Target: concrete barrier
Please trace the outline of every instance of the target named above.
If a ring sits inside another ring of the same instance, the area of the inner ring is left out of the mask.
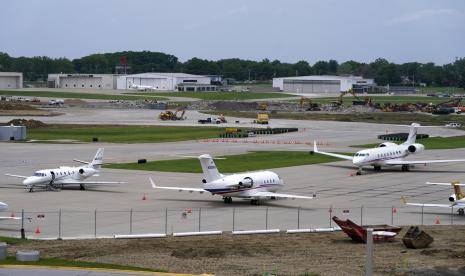
[[[117,239],[124,239],[141,238],[163,238],[167,236],[166,234],[158,233],[151,233],[147,234],[137,234],[123,235],[125,234],[118,235],[114,235],[114,238]]]
[[[285,232],[289,234],[300,233],[307,233],[314,232],[314,230],[312,229],[290,229]]]
[[[220,235],[224,232],[222,231],[202,231],[200,232],[183,232],[173,233],[173,236],[177,237],[188,236],[193,236],[210,235]]]
[[[267,234],[274,233],[278,233],[281,231],[278,229],[270,229],[266,230],[248,230],[232,231],[232,234],[235,235],[240,235],[257,234]]]
[[[20,262],[24,262],[37,261],[40,259],[40,255],[39,251],[33,250],[21,250],[16,252],[16,260]]]

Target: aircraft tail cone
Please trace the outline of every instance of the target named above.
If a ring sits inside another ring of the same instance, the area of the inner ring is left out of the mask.
[[[440,224],[440,219],[438,218],[436,218],[435,223],[436,225],[440,225],[441,223]]]
[[[38,226],[35,231],[35,234],[38,235],[41,233],[40,229]]]

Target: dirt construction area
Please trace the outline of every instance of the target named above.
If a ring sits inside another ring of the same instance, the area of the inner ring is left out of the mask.
[[[227,234],[219,236],[189,237],[173,237],[157,239],[137,239],[117,240],[113,239],[50,241],[28,241],[9,247],[10,256],[19,249],[35,249],[41,251],[41,257],[120,264],[164,270],[181,273],[211,273],[217,275],[364,275],[366,250],[365,244],[351,241],[342,231],[327,233],[248,235],[240,236]],[[407,228],[403,229],[394,242],[374,243],[374,275],[465,275],[465,226],[425,226],[420,228],[436,239],[427,249],[407,249],[400,240]]]

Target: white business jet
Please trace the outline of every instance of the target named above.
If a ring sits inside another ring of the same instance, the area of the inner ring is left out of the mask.
[[[128,81],[129,85],[129,89],[132,89],[140,91],[146,91],[155,90],[157,89],[153,86],[145,85],[141,85],[135,84],[131,81]]]
[[[409,171],[411,165],[422,164],[459,162],[465,162],[465,159],[439,160],[404,160],[408,155],[422,152],[425,148],[423,144],[416,143],[417,128],[421,126],[416,123],[411,123],[410,130],[407,140],[403,143],[399,145],[391,142],[385,142],[381,144],[376,148],[366,149],[356,152],[354,156],[350,156],[339,154],[319,151],[314,140],[314,147],[313,152],[348,160],[351,160],[354,165],[358,167],[357,175],[361,175],[363,166],[373,166],[375,171],[380,171],[382,166],[390,166],[401,165],[402,171]]]
[[[176,190],[180,192],[184,191],[191,192],[198,192],[200,193],[209,192],[213,195],[218,195],[222,196],[225,203],[232,203],[232,197],[234,197],[251,200],[251,205],[259,205],[259,200],[268,199],[286,198],[293,199],[311,199],[316,196],[304,196],[275,193],[284,186],[284,181],[275,173],[271,171],[261,171],[241,173],[226,175],[220,174],[211,156],[206,154],[197,157],[200,161],[204,176],[203,183],[203,188],[164,187],[157,186],[150,177],[150,181],[154,189]]]
[[[18,217],[11,215],[13,216],[0,216],[0,221],[3,220],[20,220],[21,218],[22,217]],[[0,202],[0,211],[6,210],[8,209],[8,205],[6,203]]]
[[[403,203],[407,205],[413,206],[434,207],[447,208],[452,209],[450,208],[456,209],[459,215],[464,215],[465,213],[464,209],[465,207],[465,195],[461,191],[460,186],[465,186],[465,184],[460,183],[457,181],[455,181],[451,183],[440,183],[426,182],[426,184],[435,185],[452,186],[454,190],[454,194],[453,194],[447,199],[452,203],[448,204],[439,204],[417,203],[410,203],[406,202],[405,198],[403,196],[402,199]]]
[[[122,184],[126,182],[111,182],[83,181],[92,176],[98,176],[103,160],[104,148],[99,148],[95,156],[91,162],[88,162],[75,159],[73,160],[86,165],[75,167],[62,166],[54,169],[46,169],[37,171],[31,176],[25,176],[10,174],[5,174],[8,176],[20,178],[24,179],[23,183],[28,189],[32,193],[35,187],[43,187],[49,190],[57,190],[66,186],[79,185],[81,190],[85,190],[86,186],[98,185]]]

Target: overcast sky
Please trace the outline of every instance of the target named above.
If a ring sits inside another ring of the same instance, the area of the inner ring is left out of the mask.
[[[319,60],[335,59],[340,62],[351,60],[370,62],[380,56],[397,63],[412,61],[426,62],[430,61],[441,64],[448,63],[459,57],[465,57],[465,1],[459,0],[261,0],[106,0],[2,0],[0,12],[0,52],[5,52],[12,56],[43,56],[77,58],[88,54],[130,50],[137,51],[142,50],[159,51],[175,55],[182,61],[195,57],[210,59],[237,58],[259,60],[266,58],[290,62],[305,60],[312,64]]]

